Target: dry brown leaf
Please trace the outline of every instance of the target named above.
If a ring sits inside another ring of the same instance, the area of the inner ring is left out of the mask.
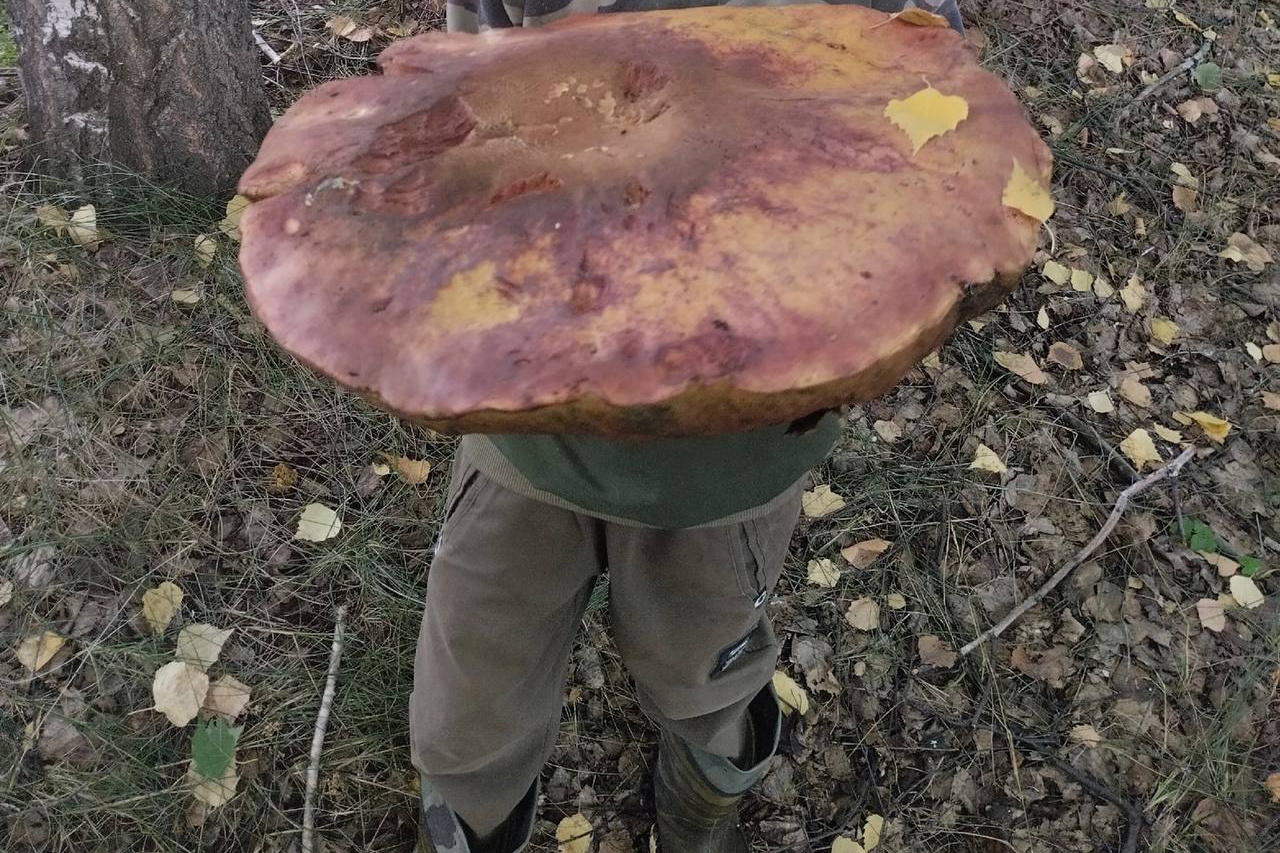
[[[856,568],[863,569],[868,567],[883,553],[892,546],[891,542],[879,538],[875,538],[851,545],[842,549],[841,554],[844,559]]]
[[[142,611],[144,619],[153,635],[162,635],[180,608],[184,596],[180,586],[167,581],[144,593],[142,599]]]
[[[1132,49],[1122,44],[1107,44],[1096,47],[1093,51],[1095,58],[1109,71],[1114,74],[1120,74],[1133,62],[1134,56]]]
[[[1196,212],[1198,203],[1198,190],[1181,184],[1178,184],[1173,187],[1171,192],[1173,204],[1179,210],[1187,213]]]
[[[918,652],[922,662],[926,665],[944,668],[948,668],[954,665],[958,658],[956,653],[948,643],[935,635],[924,635],[918,638]]]
[[[1216,599],[1203,598],[1196,603],[1197,613],[1201,626],[1208,630],[1215,632],[1222,632],[1226,626],[1226,620],[1225,609],[1222,603]]]
[[[273,467],[271,475],[267,485],[267,490],[273,494],[284,494],[291,490],[297,483],[299,479],[298,472],[286,463],[279,463]]]
[[[360,26],[351,16],[339,15],[328,20],[325,26],[333,35],[355,43],[368,42],[374,35],[374,28],[366,26]]]
[[[1269,792],[1272,798],[1272,802],[1280,803],[1280,772],[1276,772],[1270,774],[1265,781],[1265,786]]]
[[[852,602],[846,613],[846,621],[857,630],[867,632],[880,628],[880,610],[879,605],[869,598],[861,598]]]
[[[873,429],[882,440],[886,443],[891,444],[897,441],[902,435],[902,429],[895,421],[878,420],[873,423]]]
[[[1079,350],[1065,342],[1054,342],[1050,347],[1048,355],[1049,360],[1069,370],[1078,370],[1083,368],[1083,361]]]
[[[1263,391],[1262,394],[1263,403],[1266,408],[1271,410],[1280,411],[1280,393],[1267,391]]]
[[[1218,104],[1210,97],[1201,97],[1182,102],[1176,108],[1180,116],[1189,123],[1195,125],[1204,115],[1216,115],[1219,111]]]
[[[1147,408],[1152,405],[1152,399],[1150,389],[1146,386],[1135,376],[1127,375],[1122,379],[1118,389],[1121,396],[1131,403],[1140,407]]]
[[[802,508],[805,516],[811,518],[820,518],[836,512],[845,507],[846,503],[843,497],[833,491],[829,485],[824,484],[816,486],[813,490],[804,492],[802,496]]]
[[[1228,237],[1227,246],[1218,256],[1237,263],[1244,263],[1250,271],[1261,272],[1273,259],[1269,252],[1247,235],[1237,232]]]
[[[1262,347],[1260,351],[1262,358],[1269,363],[1280,363],[1280,344],[1269,344]]]
[[[1177,177],[1176,184],[1193,189],[1199,189],[1199,181],[1185,164],[1179,162],[1175,162],[1170,165],[1170,171]]]
[[[1070,736],[1073,741],[1089,747],[1096,747],[1101,744],[1103,738],[1093,725],[1076,725],[1070,731]]]
[[[1037,385],[1044,384],[1048,381],[1046,376],[1030,355],[1001,351],[994,351],[993,357],[997,364],[1028,382]]]
[[[1204,551],[1196,552],[1210,565],[1214,567],[1220,577],[1230,577],[1236,575],[1239,571],[1240,567],[1239,563],[1223,555],[1212,552]]]
[[[232,721],[244,711],[250,699],[251,688],[229,675],[225,675],[210,684],[203,705],[204,709]]]
[[[52,659],[62,648],[66,642],[66,638],[52,631],[46,631],[41,634],[29,636],[20,642],[15,651],[16,658],[26,669],[34,674],[48,664]]]
[[[234,796],[239,779],[234,758],[229,762],[220,779],[210,779],[197,772],[193,765],[189,768],[187,776],[193,797],[210,808],[214,808],[224,805]]]

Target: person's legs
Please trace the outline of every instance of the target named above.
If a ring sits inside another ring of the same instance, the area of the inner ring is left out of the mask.
[[[609,526],[605,532],[611,577],[611,619],[622,656],[637,684],[641,705],[662,729],[654,786],[659,850],[663,853],[745,853],[750,847],[738,821],[738,805],[743,795],[764,776],[777,746],[781,714],[771,684],[779,649],[764,609],[779,576],[801,505],[798,485],[777,510],[755,521],[713,528],[672,531]]]
[[[600,569],[603,527],[597,521],[514,494],[486,479],[460,456],[456,462],[444,527],[430,571],[411,701],[411,738],[413,762],[431,788],[480,837],[499,826],[528,793],[554,745],[558,729],[568,657],[595,576]]]
[[[795,486],[793,496],[768,516],[739,524],[690,530],[658,530],[609,525],[605,533],[611,581],[611,621],[622,657],[637,685],[642,708],[660,725],[694,746],[732,758],[744,745],[738,736],[749,704],[772,679],[779,649],[764,609],[780,574],[800,510],[801,487]]]

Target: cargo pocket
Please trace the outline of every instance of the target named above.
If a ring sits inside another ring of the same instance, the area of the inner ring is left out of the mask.
[[[733,525],[728,529],[729,546],[740,591],[751,600],[754,607],[763,607],[778,582],[789,545],[791,528],[769,523],[774,519],[767,517],[760,520],[752,520]]]

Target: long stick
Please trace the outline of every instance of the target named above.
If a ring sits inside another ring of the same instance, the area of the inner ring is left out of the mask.
[[[343,625],[347,607],[343,604],[337,611],[328,671],[310,751],[310,761],[304,799],[304,812],[301,845],[303,853],[314,853],[314,795],[318,785],[320,760],[328,722],[336,689],[336,681],[343,645]]]
[[[1119,521],[1132,498],[1164,479],[1178,476],[1182,468],[1194,455],[1195,448],[1187,448],[1178,457],[1122,491],[1107,521],[1091,541],[1031,595],[1016,607],[1001,621],[964,646],[959,652],[961,656],[966,656],[990,640],[999,636],[1025,613],[1037,604],[1067,576],[1087,559],[1108,537]]]
[[[1141,102],[1174,78],[1187,71],[1204,59],[1213,44],[1211,40],[1206,40],[1194,54],[1187,57],[1180,63],[1164,75],[1146,87],[1134,98],[1133,103]]]

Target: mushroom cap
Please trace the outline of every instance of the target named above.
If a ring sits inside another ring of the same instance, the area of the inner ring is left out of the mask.
[[[386,74],[330,82],[304,96],[274,125],[240,187],[253,202],[243,215],[241,260],[250,305],[281,346],[300,360],[391,412],[446,432],[539,432],[590,434],[623,439],[724,433],[780,423],[886,392],[962,320],[999,302],[1031,259],[1041,222],[1001,201],[1015,164],[1047,187],[1052,159],[1004,82],[980,68],[961,37],[945,28],[915,26],[859,6],[721,7],[571,17],[535,31],[512,29],[469,35],[430,34],[395,43],[379,59]],[[884,114],[887,105],[928,87],[968,101],[967,119],[919,148]]]

